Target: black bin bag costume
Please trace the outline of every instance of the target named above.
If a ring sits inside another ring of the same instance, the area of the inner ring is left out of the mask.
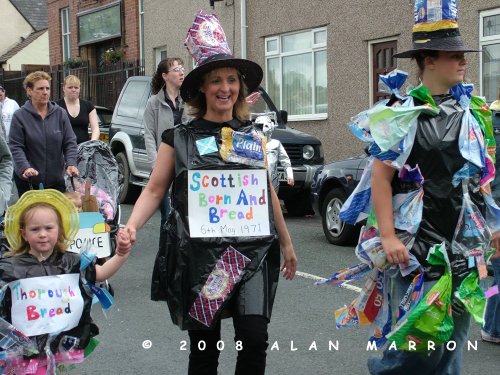
[[[190,237],[188,213],[188,170],[255,170],[263,168],[223,160],[219,151],[201,155],[195,141],[214,137],[220,152],[222,142],[221,127],[229,127],[239,132],[250,133],[258,130],[250,123],[245,123],[235,120],[222,124],[199,119],[166,131],[163,136],[164,142],[169,132],[173,132],[173,143],[175,147],[175,174],[172,195],[172,208],[166,224],[161,233],[161,244],[155,263],[152,280],[152,300],[167,300],[172,320],[176,324],[183,330],[192,329],[211,329],[219,318],[235,315],[260,315],[270,319],[272,307],[279,277],[279,243],[274,223],[270,191],[266,173],[265,195],[268,205],[270,234],[256,237],[210,237],[194,238]],[[210,275],[216,271],[216,266],[228,249],[234,249],[248,260],[241,272],[239,282],[224,290],[225,299],[219,308],[213,306],[213,301],[202,290]],[[200,294],[206,304],[203,308],[207,308],[212,303],[212,312],[216,311],[209,324],[201,323],[190,315],[190,311]]]

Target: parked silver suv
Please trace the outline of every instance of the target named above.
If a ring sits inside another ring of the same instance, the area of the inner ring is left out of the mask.
[[[151,164],[148,159],[145,147],[143,117],[150,91],[151,77],[143,76],[136,76],[128,79],[122,90],[114,111],[110,127],[110,146],[124,175],[123,186],[120,197],[120,202],[133,202],[140,195],[141,187],[146,185],[151,171]],[[277,110],[274,104],[264,89],[260,88],[261,98],[254,108],[256,112],[276,111],[279,125],[273,132],[273,138],[280,140],[289,155],[292,165],[295,182],[293,187],[288,185],[282,167],[280,170],[280,184],[279,197],[284,200],[285,206],[290,215],[303,215],[311,212],[312,208],[310,200],[310,187],[315,171],[324,161],[321,142],[316,138],[286,126],[287,118],[287,112]]]

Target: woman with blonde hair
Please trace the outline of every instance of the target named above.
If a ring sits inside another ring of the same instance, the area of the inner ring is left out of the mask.
[[[64,94],[64,98],[57,101],[56,103],[61,107],[66,110],[72,127],[77,139],[77,144],[90,140],[98,140],[100,135],[97,113],[94,106],[91,102],[79,98],[80,92],[80,82],[79,78],[73,75],[68,75],[64,80],[63,90]],[[89,138],[88,130],[90,124],[91,135]]]

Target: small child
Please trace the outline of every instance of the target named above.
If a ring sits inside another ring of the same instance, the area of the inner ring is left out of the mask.
[[[118,233],[116,253],[109,261],[102,265],[96,265],[94,260],[86,267],[83,256],[65,251],[79,230],[79,216],[75,205],[60,192],[52,189],[29,191],[23,194],[17,203],[7,209],[5,220],[5,234],[13,250],[0,260],[0,284],[4,297],[0,307],[0,316],[26,335],[35,345],[39,353],[28,356],[40,365],[41,374],[49,361],[49,353],[53,354],[56,361],[70,351],[82,353],[90,340],[98,331],[90,316],[93,295],[91,286],[97,281],[104,281],[113,275],[125,263],[131,248],[129,238],[123,230]]]
[[[75,206],[76,207],[78,212],[82,212],[82,201],[80,193],[75,191],[76,192],[67,192],[63,193]]]
[[[255,123],[261,125],[263,133],[267,138],[266,151],[269,175],[270,175],[271,182],[276,193],[278,193],[279,189],[278,162],[284,167],[287,179],[287,183],[293,187],[294,183],[293,171],[289,157],[285,149],[279,140],[273,139],[271,138],[273,130],[278,126],[267,116],[259,116],[255,119]]]

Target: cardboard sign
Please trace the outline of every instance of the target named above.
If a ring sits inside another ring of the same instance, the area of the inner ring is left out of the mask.
[[[104,219],[101,213],[95,212],[84,212],[79,214],[80,216],[80,229],[71,245],[68,249],[68,251],[80,254],[86,247],[86,244],[90,242],[92,246],[90,247],[89,251],[96,254],[98,258],[109,257],[111,253],[110,238],[109,233],[110,229],[109,225],[105,223]]]
[[[199,237],[229,237],[242,236],[247,237],[269,235],[270,231],[269,224],[267,181],[267,171],[263,169],[256,170],[192,170],[188,172],[188,203],[190,236],[194,238]]]
[[[17,280],[9,284],[12,297],[12,325],[28,336],[32,336],[68,330],[77,326],[82,314],[84,304],[79,285],[79,274],[63,274],[65,275],[46,276]]]

